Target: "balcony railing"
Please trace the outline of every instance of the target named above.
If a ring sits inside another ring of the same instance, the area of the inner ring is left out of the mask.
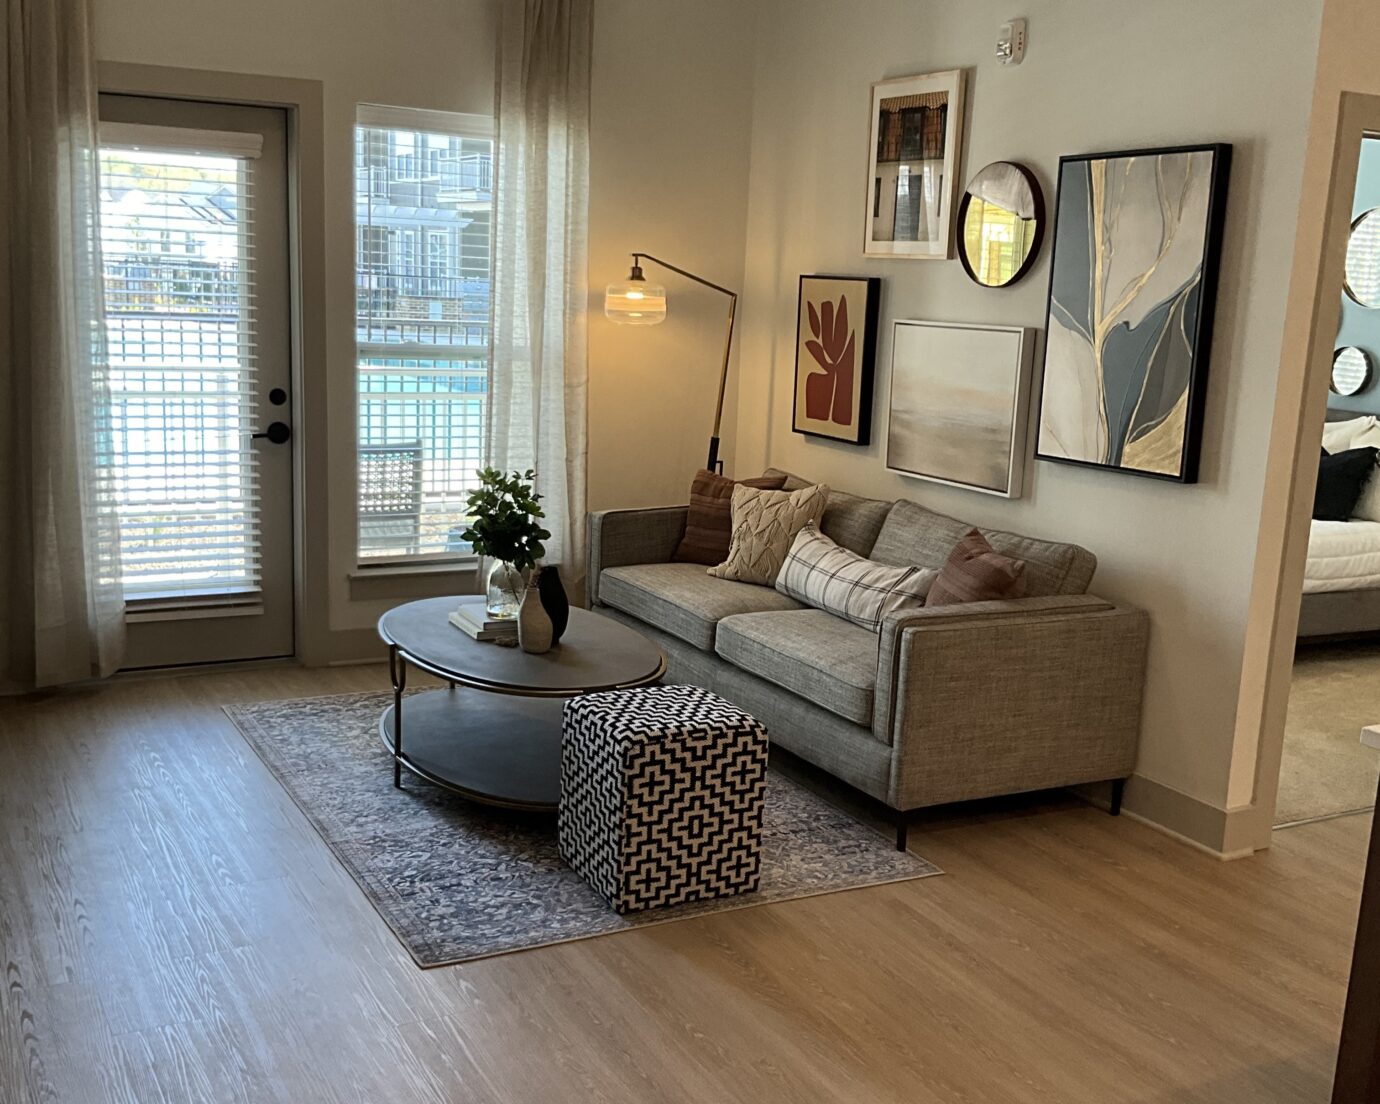
[[[359,367],[360,558],[373,561],[419,556],[468,555],[471,550],[460,534],[468,522],[465,504],[469,492],[477,486],[476,472],[484,463],[488,373],[483,359],[473,363],[452,359],[391,358],[379,355],[362,358]]]

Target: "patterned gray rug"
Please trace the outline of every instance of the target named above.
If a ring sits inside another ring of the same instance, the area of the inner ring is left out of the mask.
[[[529,819],[479,807],[407,773],[402,791],[392,787],[391,760],[376,735],[379,717],[391,694],[344,695],[229,706],[227,714],[353,877],[420,966],[433,967],[718,912],[938,874],[940,869],[915,855],[895,852],[890,840],[774,770],[769,777],[761,888],[754,893],[620,917],[558,857],[553,819]]]

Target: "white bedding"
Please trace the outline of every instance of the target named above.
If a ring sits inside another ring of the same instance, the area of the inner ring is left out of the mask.
[[[1303,588],[1304,593],[1369,589],[1380,589],[1380,522],[1354,520],[1342,522],[1313,520],[1311,524],[1307,563]]]

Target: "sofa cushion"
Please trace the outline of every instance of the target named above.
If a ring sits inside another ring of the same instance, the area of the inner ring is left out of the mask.
[[[822,708],[859,725],[871,724],[877,667],[878,635],[820,610],[787,611],[732,615],[720,621],[714,651],[727,662],[792,692]]]
[[[881,563],[942,568],[953,549],[973,527],[968,523],[931,511],[911,501],[898,500],[884,522],[870,556]],[[1036,539],[1002,531],[980,528],[981,533],[997,553],[1025,562],[1025,597],[1084,594],[1090,583],[1098,561],[1092,553],[1077,545]]]
[[[726,616],[751,612],[798,610],[803,608],[798,602],[769,588],[710,577],[702,565],[679,563],[624,566],[605,569],[599,577],[599,601],[667,632],[704,651],[714,651],[716,624]]]
[[[927,568],[883,565],[841,547],[820,532],[814,523],[809,523],[798,534],[776,580],[775,589],[809,606],[832,614],[871,631],[877,631],[884,616],[896,609],[923,606],[931,586],[939,573]]]
[[[956,545],[931,587],[925,602],[927,607],[1017,599],[1024,595],[1026,563],[996,553],[981,532],[973,528]]]
[[[869,556],[884,522],[893,506],[891,501],[866,498],[830,488],[819,530],[841,546],[862,556]],[[763,476],[784,476],[783,490],[791,491],[810,485],[808,481],[775,468],[768,468]]]
[[[706,470],[700,470],[695,475],[691,486],[684,535],[672,558],[674,562],[696,563],[711,567],[720,563],[728,556],[732,526],[731,500],[735,481]],[[745,485],[765,489],[781,489],[784,483],[784,475],[772,475],[738,481]]]
[[[813,485],[792,492],[763,490],[737,484],[732,491],[732,531],[729,552],[724,562],[709,569],[709,574],[724,579],[772,586],[796,535],[805,524],[819,521],[824,509],[828,489],[823,485]]]

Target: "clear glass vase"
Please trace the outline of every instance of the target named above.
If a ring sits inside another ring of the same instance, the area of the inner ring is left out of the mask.
[[[528,583],[528,576],[526,571],[508,562],[495,560],[488,571],[487,584],[486,613],[489,618],[499,620],[515,619]]]

